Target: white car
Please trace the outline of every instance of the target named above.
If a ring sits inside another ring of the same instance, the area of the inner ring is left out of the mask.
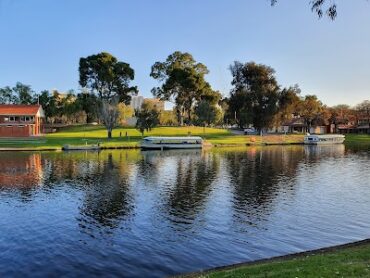
[[[256,130],[252,127],[253,128],[248,128],[244,129],[244,134],[246,135],[251,134],[255,134],[256,132]]]

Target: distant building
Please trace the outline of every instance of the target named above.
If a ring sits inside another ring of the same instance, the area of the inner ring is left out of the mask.
[[[305,133],[307,129],[309,133],[316,134],[323,134],[330,133],[330,125],[327,121],[321,120],[319,120],[313,121],[312,125],[309,128],[305,121],[303,117],[297,116],[293,116],[293,118],[289,120],[285,121],[279,129],[279,131],[282,131],[288,133]]]
[[[0,137],[27,137],[40,135],[43,131],[43,125],[45,116],[42,107],[39,105],[0,105]]]
[[[361,115],[357,117],[352,116],[348,121],[341,123],[337,126],[337,129],[339,133],[355,133],[366,134],[370,134],[370,117],[366,116],[361,116]]]
[[[132,96],[131,99],[130,105],[134,110],[138,110],[142,108],[141,107],[144,101],[144,97],[142,96]]]
[[[153,98],[145,98],[142,96],[132,96],[131,100],[130,105],[134,110],[140,110],[143,104],[146,103],[151,107],[155,108],[160,111],[164,111],[165,109],[165,102],[160,100],[161,99]]]

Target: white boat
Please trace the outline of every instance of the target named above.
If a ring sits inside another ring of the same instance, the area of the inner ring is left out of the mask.
[[[143,149],[158,149],[162,150],[167,149],[198,149],[202,148],[203,139],[200,137],[194,137],[190,136],[188,137],[147,137],[142,140],[140,146]]]
[[[326,134],[322,135],[306,135],[304,138],[304,144],[312,145],[337,144],[342,144],[345,140],[345,136],[340,134]]]

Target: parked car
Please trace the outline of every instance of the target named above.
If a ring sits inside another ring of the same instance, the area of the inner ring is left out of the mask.
[[[252,127],[253,128],[248,128],[244,129],[244,133],[245,135],[252,134],[256,134],[256,130]]]

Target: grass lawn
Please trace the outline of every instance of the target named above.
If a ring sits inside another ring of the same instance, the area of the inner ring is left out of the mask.
[[[55,133],[45,135],[43,138],[35,139],[30,139],[16,138],[18,139],[8,138],[0,139],[0,148],[33,148],[38,149],[55,148],[59,148],[66,144],[71,145],[76,145],[95,144],[99,143],[104,147],[136,147],[142,138],[140,132],[133,128],[118,128],[113,130],[113,138],[109,140],[107,138],[107,132],[105,128],[101,126],[95,126],[87,125],[85,126],[78,126],[65,128]],[[224,129],[208,128],[204,129],[201,127],[158,127],[149,132],[144,134],[144,136],[187,136],[189,132],[193,135],[198,135],[207,138],[217,138],[230,136],[234,136]],[[128,138],[125,136],[127,131]]]
[[[346,134],[346,140],[345,142],[349,144],[356,143],[356,144],[361,143],[369,144],[370,142],[370,135],[368,134]]]
[[[357,246],[345,247],[325,252],[314,252],[309,254],[288,259],[279,259],[253,264],[223,270],[219,270],[201,275],[197,275],[197,277],[370,277],[370,241]]]
[[[44,149],[49,149],[60,148],[64,145],[76,145],[95,144],[100,143],[102,147],[137,147],[139,142],[142,138],[140,133],[135,128],[118,128],[113,130],[113,138],[110,140],[107,139],[107,133],[104,127],[100,126],[84,125],[86,126],[77,126],[65,128],[53,134],[48,134],[41,138],[37,139],[25,139],[21,138],[15,139],[6,138],[0,139],[0,148],[21,148]],[[158,127],[145,134],[145,136],[186,136],[190,133],[191,135],[204,137],[202,138],[216,146],[241,146],[250,145],[273,144],[279,144],[283,143],[287,144],[303,142],[303,135],[269,135],[265,136],[251,135],[247,136],[243,135],[235,135],[224,129],[214,128],[192,127]],[[347,141],[351,143],[355,143],[359,142],[370,143],[370,136],[366,135],[347,135]]]

